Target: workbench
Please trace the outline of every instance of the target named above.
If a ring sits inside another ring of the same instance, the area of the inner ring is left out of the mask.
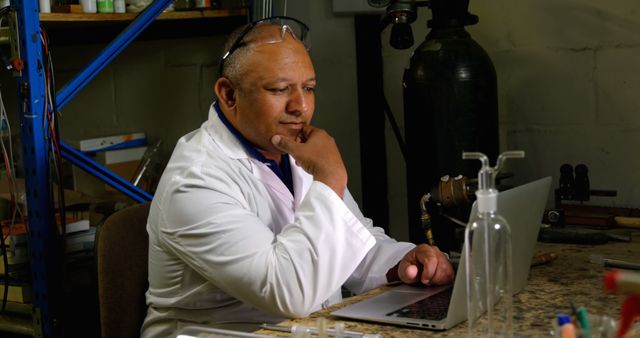
[[[598,254],[604,257],[636,262],[640,262],[640,230],[629,231],[633,239],[633,242],[611,242],[601,245],[585,245],[537,243],[536,253],[554,252],[558,255],[557,259],[544,265],[531,267],[528,283],[523,291],[514,296],[514,332],[516,337],[550,337],[551,323],[559,312],[570,313],[572,301],[576,307],[584,305],[590,314],[606,315],[615,318],[619,318],[619,308],[625,296],[608,294],[604,292],[602,280],[606,268],[602,265],[589,262],[589,255]],[[467,335],[467,322],[465,321],[446,331],[433,331],[396,326],[346,320],[331,316],[330,312],[363,299],[374,296],[394,286],[384,286],[353,297],[349,297],[340,303],[315,313],[306,318],[285,321],[280,324],[289,326],[294,325],[317,326],[317,317],[327,317],[328,326],[332,327],[336,321],[344,321],[346,330],[367,333],[377,333],[385,337],[462,337]],[[260,330],[255,333],[270,335],[291,336],[280,332]]]

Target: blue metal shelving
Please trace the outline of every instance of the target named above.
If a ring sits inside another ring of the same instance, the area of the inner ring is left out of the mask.
[[[21,57],[25,66],[17,80],[19,112],[20,116],[23,160],[24,164],[26,199],[27,199],[29,231],[29,253],[32,270],[32,283],[36,318],[41,324],[41,332],[36,327],[36,333],[45,337],[54,337],[58,332],[59,310],[60,303],[57,299],[60,290],[62,253],[60,247],[60,236],[55,224],[51,201],[49,171],[49,145],[45,138],[44,108],[45,96],[44,66],[41,44],[37,1],[15,1],[11,4],[16,7]]]
[[[46,138],[47,133],[44,107],[45,97],[44,60],[41,45],[38,0],[12,0],[11,4],[17,11],[19,36],[21,57],[25,65],[17,81],[19,110],[22,135],[22,152],[24,164],[29,228],[29,251],[32,269],[36,322],[40,321],[41,331],[36,328],[37,336],[48,337],[60,337],[63,330],[60,324],[63,307],[61,299],[63,293],[62,284],[62,262],[63,258],[61,236],[55,224],[49,171],[50,145]],[[59,110],[67,103],[142,32],[172,1],[168,0],[156,0],[111,42],[93,61],[60,91],[57,97],[57,105]],[[149,201],[152,196],[111,172],[73,148],[61,142],[61,152],[64,158],[106,182],[138,202]]]

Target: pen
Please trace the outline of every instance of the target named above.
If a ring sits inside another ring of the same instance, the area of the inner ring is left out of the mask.
[[[570,301],[570,303],[572,311],[572,315],[577,319],[578,317],[578,312],[573,302],[574,301]],[[576,320],[574,323],[577,329],[581,328],[581,324],[579,320]]]
[[[274,324],[262,323],[261,328],[274,331],[287,332],[292,332],[295,326],[273,325]],[[360,338],[364,337],[364,334],[359,332],[353,331],[346,331],[346,329],[343,333],[343,337],[348,338]],[[330,336],[335,336],[335,329],[328,328],[326,333]],[[313,327],[309,327],[310,332],[314,334],[318,334],[318,329]]]
[[[607,267],[613,267],[632,270],[640,270],[640,264],[638,263],[631,262],[619,260],[603,258],[604,266]]]
[[[590,328],[590,324],[588,318],[586,309],[584,306],[580,306],[577,310],[577,319],[581,329],[583,333],[582,337],[587,338],[591,338]]]
[[[640,270],[640,263],[630,262],[621,260],[605,258],[600,255],[594,254],[589,256],[590,262],[598,264],[602,264],[606,267],[610,267],[626,269],[631,270]]]

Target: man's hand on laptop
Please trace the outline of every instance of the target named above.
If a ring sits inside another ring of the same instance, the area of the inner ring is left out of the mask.
[[[395,269],[392,269],[387,275],[387,279],[390,281],[398,279],[407,284],[412,284],[420,282],[426,285],[444,285],[452,282],[454,278],[454,270],[446,255],[440,251],[437,247],[424,244],[417,246],[406,254],[402,260],[398,264]],[[395,277],[393,275],[392,270],[398,271]]]

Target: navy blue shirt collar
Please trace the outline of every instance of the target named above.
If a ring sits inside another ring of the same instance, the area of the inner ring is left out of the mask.
[[[253,158],[265,164],[279,177],[293,195],[293,187],[291,169],[289,157],[286,153],[281,156],[280,167],[275,161],[268,159],[261,153],[231,124],[222,111],[217,101],[214,102],[214,107],[219,117],[223,123],[228,129],[240,142],[252,158]]]

